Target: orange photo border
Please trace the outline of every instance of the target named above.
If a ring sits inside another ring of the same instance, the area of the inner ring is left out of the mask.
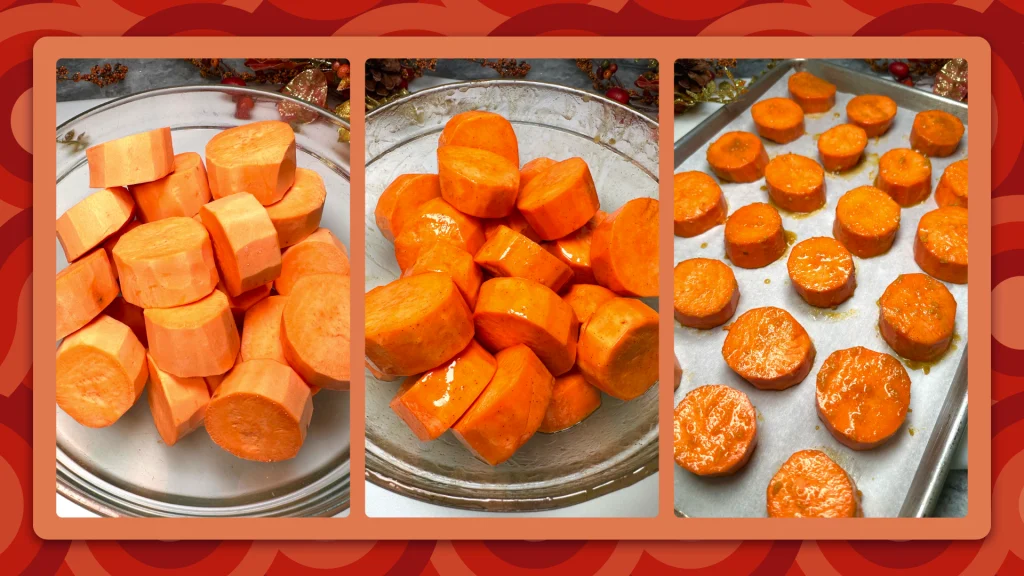
[[[660,386],[659,514],[653,518],[377,518],[365,515],[364,380],[362,372],[354,372],[351,393],[351,510],[347,518],[59,518],[55,507],[55,388],[55,367],[49,352],[55,313],[52,256],[56,247],[54,230],[56,149],[55,63],[60,57],[104,58],[277,57],[316,54],[340,54],[352,64],[351,189],[352,319],[352,358],[363,358],[364,205],[364,137],[363,64],[369,57],[468,57],[573,58],[581,55],[657,59],[664,68],[680,57],[787,58],[887,58],[896,55],[905,58],[961,57],[970,61],[974,99],[970,106],[968,143],[974,159],[969,187],[990,197],[992,124],[991,51],[985,39],[974,37],[687,37],[617,38],[612,49],[605,37],[393,38],[382,44],[378,38],[344,37],[254,37],[82,38],[41,38],[34,48],[33,111],[34,199],[33,366],[35,383],[33,398],[33,517],[35,531],[43,539],[282,540],[428,540],[451,539],[611,540],[916,539],[981,539],[989,532],[991,521],[991,263],[990,210],[975,210],[968,224],[973,232],[970,301],[974,313],[968,329],[969,425],[969,512],[964,518],[746,519],[677,518],[673,512],[672,386]],[[672,206],[673,146],[672,75],[660,79],[660,194],[663,206]],[[670,209],[660,212],[661,301],[672,302],[672,218]],[[660,382],[672,382],[673,309],[666,305],[660,308]]]

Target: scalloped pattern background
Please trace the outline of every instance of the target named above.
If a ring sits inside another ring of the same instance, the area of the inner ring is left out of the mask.
[[[1024,26],[1024,0],[783,0],[719,0],[711,3],[670,0],[351,0],[328,2],[317,0],[0,0],[0,279],[0,318],[17,320],[0,323],[0,490],[6,502],[0,520],[0,565],[6,573],[78,575],[109,574],[153,575],[302,574],[550,575],[691,574],[880,574],[921,575],[1024,573],[1024,405],[1024,308],[1010,305],[1024,287],[1024,162],[1019,162],[1024,132],[1005,128],[1024,124],[1024,99],[1021,92],[1024,64],[1019,35]],[[734,542],[712,543],[570,542],[511,543],[451,542],[265,543],[235,542],[43,542],[34,536],[31,525],[31,207],[31,45],[46,35],[214,35],[840,35],[974,35],[986,37],[993,48],[993,386],[992,403],[993,528],[987,540],[973,542]]]

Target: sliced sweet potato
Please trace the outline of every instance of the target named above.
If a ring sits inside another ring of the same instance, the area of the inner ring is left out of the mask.
[[[599,408],[601,404],[601,391],[586,382],[585,378],[578,372],[572,371],[566,374],[554,379],[551,399],[538,431],[542,433],[553,433],[562,431],[579,424]]]
[[[296,168],[294,182],[281,200],[266,207],[267,213],[277,232],[279,245],[282,250],[297,243],[315,231],[319,226],[326,198],[326,190],[322,177],[315,171],[303,168]]]
[[[127,326],[105,315],[101,315],[84,327],[66,338],[57,349],[55,370],[56,374],[55,386],[57,404],[67,414],[84,426],[97,428],[111,425],[132,407],[142,392],[148,377],[145,349]]]
[[[957,206],[946,206],[926,213],[921,217],[915,237],[914,252],[915,261],[924,271],[934,278],[956,284],[966,284],[968,280],[968,209]]]
[[[926,199],[931,191],[931,178],[932,172],[930,159],[914,150],[903,148],[888,150],[879,159],[878,172],[875,182],[875,187],[887,193],[902,207],[907,207],[915,205]]]
[[[825,187],[824,170],[817,162],[810,158],[796,154],[787,153],[776,156],[765,168],[765,176],[769,197],[776,206],[792,212],[811,212],[825,205]]]
[[[738,306],[740,291],[732,269],[720,260],[701,258],[693,258],[681,262],[674,268],[674,308],[676,320],[683,326],[700,329],[708,329],[722,325],[733,316]]]
[[[924,274],[900,274],[887,288],[878,302],[880,310],[879,331],[885,341],[902,357],[917,361],[931,361],[941,356],[949,348],[954,332],[957,302],[944,284]]]
[[[877,137],[885,133],[890,127],[897,112],[897,106],[894,100],[886,96],[876,95],[859,95],[849,101],[846,108],[847,121],[864,129],[868,137]]]
[[[100,249],[70,264],[56,275],[56,339],[59,340],[86,325],[101,313],[118,295],[118,286],[105,251]]]
[[[921,111],[915,116],[910,137],[911,148],[930,157],[946,157],[952,155],[956,150],[965,131],[963,123],[960,119],[946,112],[938,110]]]
[[[768,265],[781,257],[785,252],[787,244],[781,218],[774,207],[766,203],[754,203],[742,207],[732,213],[727,220],[725,228],[725,254],[734,265],[744,268],[760,268]]]
[[[587,284],[572,284],[562,298],[573,310],[580,325],[585,324],[597,309],[606,302],[617,297],[615,293],[599,285]]]
[[[434,243],[430,248],[421,252],[415,263],[403,271],[401,277],[408,277],[427,272],[440,272],[449,274],[458,288],[470,309],[475,308],[477,296],[482,279],[482,272],[474,260],[473,256],[464,250],[450,243],[442,241]]]
[[[365,296],[365,349],[367,365],[379,373],[393,376],[409,376],[429,370],[449,360],[466,347],[474,336],[472,313],[449,274],[429,272],[396,280],[386,285],[371,289]]]
[[[284,353],[281,334],[282,316],[288,297],[276,295],[262,300],[254,305],[245,312],[239,354],[242,361],[257,359],[270,359],[283,363],[287,363]]]
[[[478,458],[494,466],[506,461],[535,434],[543,420],[551,399],[554,379],[545,366],[529,347],[522,345],[517,345],[498,352],[495,358],[497,367],[491,381],[469,409],[452,428],[455,437]]]
[[[968,159],[965,158],[949,165],[944,171],[935,190],[935,200],[940,207],[947,206],[961,206],[968,209]]]
[[[417,377],[411,377],[406,380],[390,404],[391,409],[403,420],[420,440],[427,441],[438,438],[461,418],[492,379],[497,366],[494,357],[474,340],[451,360]]]
[[[872,186],[860,186],[846,193],[838,200],[832,235],[852,253],[864,259],[888,252],[895,238],[900,224],[901,214],[900,206],[886,193]]]
[[[675,174],[673,183],[674,201],[673,211],[674,217],[674,232],[677,237],[693,237],[725,222],[727,209],[724,195],[719,185],[711,176],[699,171],[689,171]]]
[[[779,308],[769,306],[751,309],[743,313],[731,324],[722,349],[723,357],[733,371],[756,387],[763,390],[781,390],[797,384],[807,376],[813,364],[816,351],[808,333],[791,314]]]
[[[230,373],[233,368],[242,362],[240,353],[236,357],[231,368],[221,374],[207,376],[203,378],[207,386],[209,392],[211,396],[219,387],[222,382]]]
[[[202,425],[210,395],[205,380],[199,377],[181,378],[162,371],[153,360],[152,355],[146,354],[149,378],[147,399],[156,428],[165,444],[170,446]]]
[[[113,249],[119,239],[126,233],[143,223],[136,219],[130,220],[115,233],[106,239],[102,244],[103,248],[106,252],[111,264],[112,271],[116,280],[118,277],[117,268],[114,262],[113,253]]]
[[[545,249],[568,266],[572,272],[571,282],[576,283],[592,284],[596,282],[590,255],[593,229],[607,218],[607,214],[599,210],[589,222],[579,229],[561,238],[552,241],[543,245]]]
[[[485,150],[460,146],[449,145],[437,149],[438,173],[442,198],[463,213],[482,218],[498,218],[507,216],[514,210],[519,190],[519,172],[518,165],[499,155]]]
[[[216,289],[211,294],[196,302],[187,305],[165,309],[146,309],[144,313],[150,354],[163,370],[180,377],[202,377],[223,373],[230,369],[238,353],[240,341],[237,328],[230,311],[227,295]]]
[[[857,515],[858,504],[856,491],[846,472],[823,452],[816,450],[802,450],[792,455],[780,468],[768,484],[766,495],[768,516],[774,518],[830,518],[853,517]]]
[[[144,308],[167,308],[194,302],[210,294],[218,283],[218,274],[212,244],[205,228],[191,218],[173,217],[138,226],[123,235],[112,250],[113,259],[118,271],[122,295],[128,302]]]
[[[320,228],[295,245],[287,249],[282,256],[281,273],[274,282],[274,287],[280,295],[288,295],[297,281],[304,276],[318,274],[336,274],[348,277],[350,270],[350,262],[343,244],[327,228]]]
[[[544,285],[557,292],[572,278],[573,273],[569,266],[536,243],[509,228],[501,226],[493,237],[483,245],[473,258],[476,263],[496,276],[511,276],[529,279]]]
[[[753,182],[763,177],[765,168],[769,162],[768,156],[763,144],[758,136],[749,132],[735,131],[724,134],[709,146],[706,153],[706,158],[713,172],[724,181],[743,183]]]
[[[199,153],[187,152],[175,156],[171,173],[156,181],[134,185],[129,188],[138,207],[140,219],[144,222],[150,222],[169,217],[191,217],[198,214],[200,206],[210,201],[211,197],[206,171]]]
[[[336,390],[349,390],[351,366],[350,343],[350,277],[333,274],[318,274],[304,277],[294,285],[282,312],[280,332],[284,355],[288,363],[309,386]]]
[[[836,85],[805,71],[800,71],[790,76],[787,83],[789,92],[793,100],[800,106],[804,113],[821,113],[830,110],[835,104]]]
[[[580,228],[590,220],[601,207],[592,176],[586,162],[581,158],[576,157],[558,163],[545,170],[531,180],[520,192],[516,206],[542,240],[551,240],[562,237]]]
[[[240,193],[222,197],[201,207],[200,214],[212,240],[222,281],[229,295],[236,296],[275,280],[281,273],[281,254],[276,230],[265,209],[252,195]]]
[[[482,223],[485,239],[489,239],[496,233],[499,226],[505,226],[525,236],[534,242],[541,243],[542,241],[526,220],[518,210],[514,210],[509,216],[503,218],[489,219],[483,220]]]
[[[795,140],[805,133],[804,112],[796,102],[787,98],[769,98],[758,102],[751,107],[751,112],[758,134],[762,137],[780,144],[785,144]]]
[[[134,134],[93,146],[86,150],[91,188],[102,188],[124,186],[155,181],[169,174],[173,170],[174,155],[170,128],[166,127]]]
[[[447,122],[438,140],[438,149],[448,146],[460,146],[485,150],[504,157],[515,166],[519,166],[518,142],[511,124],[508,120],[497,114],[484,111],[469,111],[456,114]]]
[[[576,359],[578,328],[578,323],[573,309],[549,288],[534,281],[522,278],[507,277],[488,280],[481,287],[473,317],[478,341],[493,352],[521,344],[529,346],[545,364],[552,375],[561,375],[571,369]]]
[[[679,466],[698,476],[723,476],[735,473],[747,463],[757,444],[757,413],[746,394],[727,385],[703,385],[690,391],[676,407],[674,414],[674,459]]]
[[[520,192],[531,181],[544,171],[558,163],[558,162],[550,158],[540,157],[529,161],[520,168]]]
[[[658,295],[659,266],[658,261],[658,221],[659,201],[651,198],[637,198],[629,201],[602,221],[594,230],[591,240],[591,262],[594,276],[598,283],[621,295],[644,297],[653,297]]]
[[[854,124],[841,124],[826,131],[819,136],[817,145],[824,169],[830,172],[841,172],[852,168],[858,164],[867,145],[867,135],[864,129]]]
[[[238,364],[223,381],[211,398],[205,417],[205,425],[211,439],[224,450],[242,459],[264,462],[275,462],[289,459],[296,456],[304,442],[313,410],[312,395],[310,389],[289,366],[268,359],[257,359]]]
[[[658,313],[639,300],[626,298],[616,298],[601,305],[581,328],[577,356],[577,366],[588,382],[610,395],[623,400],[631,400],[640,396],[658,381]]]
[[[210,188],[213,198],[218,199],[243,192],[253,195],[263,207],[280,201],[294,182],[296,169],[295,135],[290,125],[281,121],[261,121],[223,130],[213,137],[206,145],[205,154]]]
[[[401,231],[395,240],[395,256],[401,270],[414,264],[420,253],[439,241],[447,241],[472,254],[476,253],[485,242],[485,238],[480,220],[474,217],[461,213],[441,198],[436,198],[423,203],[411,217],[403,223]]]
[[[393,242],[400,231],[404,221],[415,214],[416,209],[427,201],[441,196],[439,176],[433,174],[404,174],[396,178],[384,191],[379,198],[375,210],[375,220],[378,228],[385,238]]]
[[[792,248],[787,264],[788,274],[797,293],[810,305],[824,308],[836,306],[853,296],[856,286],[856,275],[853,259],[849,251],[838,241],[829,237],[812,237],[798,243]]]
[[[117,187],[103,189],[92,194],[70,208],[56,220],[56,230],[57,238],[63,249],[68,262],[72,262],[101,244],[106,239],[116,233],[132,218],[135,203],[126,189]]]

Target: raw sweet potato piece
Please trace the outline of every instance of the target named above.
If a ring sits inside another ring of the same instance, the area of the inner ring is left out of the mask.
[[[606,302],[617,297],[615,293],[599,285],[587,284],[572,284],[562,298],[573,310],[580,325],[585,324],[597,309]]]
[[[262,300],[254,305],[245,312],[239,353],[242,361],[257,359],[270,359],[283,363],[287,363],[284,353],[281,335],[282,317],[285,304],[289,299],[285,296],[274,295]]]
[[[113,253],[113,249],[117,242],[123,235],[142,224],[139,220],[135,219],[130,220],[115,233],[106,239],[102,244],[103,248],[106,252],[111,264],[112,271],[116,280],[118,277],[117,268],[114,262]]]
[[[404,174],[392,181],[379,198],[375,210],[375,218],[377,226],[384,237],[393,242],[400,231],[404,221],[415,214],[416,209],[427,201],[441,196],[439,176],[432,174]]]
[[[207,386],[209,392],[211,396],[217,389],[233,368],[242,362],[240,352],[234,360],[233,366],[223,373],[204,377],[203,378]]]
[[[333,274],[318,274],[304,277],[294,285],[282,312],[280,332],[284,355],[288,362],[308,385],[336,390],[348,390],[351,370],[350,341],[350,277]]]
[[[536,243],[509,228],[501,226],[493,237],[483,245],[473,258],[476,263],[496,276],[511,276],[529,279],[544,285],[557,292],[572,278],[573,272],[566,264]]]
[[[498,114],[482,111],[469,111],[456,114],[447,122],[438,140],[438,149],[448,146],[460,146],[485,150],[504,157],[515,166],[519,166],[518,142],[514,131],[509,121]]]
[[[599,201],[592,176],[586,163],[582,158],[574,157],[558,163],[543,171],[526,185],[519,195],[516,206],[542,240],[551,240],[560,238],[582,227],[593,217],[600,207]]]
[[[170,128],[166,127],[131,135],[90,147],[86,150],[91,188],[102,188],[131,185],[158,180],[171,172],[173,168],[174,155]]]
[[[281,273],[274,282],[274,287],[280,295],[288,295],[296,282],[304,276],[324,273],[348,276],[350,271],[350,263],[344,246],[327,228],[320,228],[295,245],[287,249],[282,256]]]
[[[119,289],[105,251],[100,248],[70,265],[56,275],[56,339],[59,340],[86,325],[103,311],[117,296]]]
[[[472,254],[476,253],[485,242],[485,238],[480,220],[472,216],[461,213],[441,198],[435,198],[422,204],[412,217],[403,222],[401,231],[395,239],[395,254],[399,267],[403,270],[415,263],[420,253],[439,241],[447,241]]]
[[[578,323],[573,309],[548,287],[528,279],[507,277],[488,280],[481,287],[473,317],[476,329],[476,337],[484,346],[493,351],[501,350],[520,344],[528,345],[545,364],[552,375],[560,375],[572,368],[576,358]]]
[[[508,216],[503,218],[489,219],[482,220],[482,223],[485,239],[489,240],[497,231],[500,226],[505,226],[525,236],[531,240],[538,243],[542,242],[539,237],[519,211],[514,209],[512,213]]]
[[[234,297],[230,296],[222,283],[218,283],[217,289],[223,292],[228,298],[230,308],[236,323],[240,325],[244,317],[247,310],[270,295],[273,285],[271,282],[254,288]]]
[[[579,229],[561,238],[552,241],[543,245],[545,249],[568,266],[572,272],[571,282],[576,283],[582,283],[591,284],[596,283],[591,258],[591,242],[594,228],[607,218],[607,214],[599,210],[589,222]]]
[[[450,243],[442,241],[434,243],[430,248],[421,252],[414,264],[402,272],[401,278],[408,277],[427,272],[440,272],[449,274],[455,283],[470,309],[475,308],[477,296],[482,279],[482,272],[474,260],[473,256],[464,250]]]
[[[758,136],[749,132],[735,131],[724,134],[709,146],[706,153],[706,158],[713,172],[721,179],[725,181],[740,183],[754,182],[764,176],[764,170],[769,162],[768,156],[763,144]]]
[[[508,459],[535,434],[543,420],[552,396],[554,378],[530,348],[524,345],[517,345],[498,352],[496,356],[497,369],[491,381],[469,409],[452,428],[455,437],[467,447],[476,457],[493,466],[500,464]]]
[[[230,128],[220,132],[207,143],[205,151],[209,184],[213,198],[218,199],[239,193],[250,193],[264,206],[278,202],[292,185],[295,179],[296,165],[295,135],[290,125],[280,121],[261,121]]]
[[[147,379],[145,349],[127,326],[103,314],[65,339],[56,350],[56,402],[62,410],[82,425],[94,428],[109,426],[118,420],[135,402],[141,394]]]
[[[167,176],[155,181],[134,185],[129,188],[139,210],[139,217],[144,222],[150,222],[165,218],[178,216],[191,217],[199,213],[199,207],[212,200],[205,168],[199,154],[192,152],[187,152],[174,156],[173,169]]]
[[[585,378],[578,372],[572,371],[564,375],[554,379],[551,400],[546,411],[538,432],[547,433],[553,433],[565,430],[579,424],[600,407],[601,403],[601,391],[586,382]]]
[[[203,222],[210,235],[223,283],[229,295],[236,296],[275,280],[281,273],[281,255],[277,233],[264,207],[251,195],[241,193],[223,197],[203,206],[200,211]]]
[[[374,371],[392,376],[410,376],[433,368],[449,360],[466,347],[474,336],[472,313],[449,274],[429,272],[395,280],[389,284],[372,289],[365,296],[365,349],[367,365]]]
[[[868,137],[877,137],[885,133],[890,127],[897,112],[897,106],[894,100],[886,96],[876,95],[859,95],[849,101],[846,108],[847,121],[864,129]]]
[[[304,441],[313,411],[312,395],[310,389],[289,366],[268,359],[257,359],[238,364],[223,381],[211,398],[205,417],[206,430],[217,445],[239,458],[263,462],[275,462],[290,459],[298,453]]]
[[[206,229],[191,218],[173,217],[138,226],[123,235],[112,250],[113,260],[117,267],[122,295],[128,302],[144,308],[166,308],[190,303],[206,296],[213,291],[219,280],[211,241]]]
[[[789,92],[792,98],[802,109],[804,113],[819,113],[829,111],[835,104],[836,85],[805,71],[801,71],[791,75],[787,82]]]
[[[181,378],[160,370],[149,354],[146,354],[150,382],[148,390],[147,399],[154,422],[158,432],[166,445],[170,446],[202,425],[206,410],[210,397],[206,382],[201,377]]]
[[[658,313],[639,300],[627,298],[616,298],[600,306],[581,328],[577,356],[577,366],[588,382],[615,398],[630,400],[640,396],[658,381]]]
[[[72,262],[102,243],[106,239],[120,230],[132,217],[135,203],[125,188],[106,188],[90,195],[80,202],[70,208],[56,220],[56,230],[57,238],[63,249],[68,262]]]
[[[146,309],[144,315],[150,348],[149,352],[162,370],[181,377],[207,376],[226,372],[233,364],[239,349],[239,339],[238,330],[230,312],[227,296],[218,289],[205,298],[187,305],[165,309]]]
[[[968,209],[968,159],[964,158],[949,165],[944,171],[935,190],[935,200],[940,207],[947,206],[961,206]]]
[[[143,347],[148,347],[148,340],[145,327],[144,312],[142,308],[125,301],[123,297],[119,295],[103,310],[104,314],[128,326],[139,340]]]
[[[520,168],[520,193],[527,184],[546,170],[558,162],[550,158],[540,157],[529,161]]]
[[[649,198],[635,198],[611,214],[595,228],[591,240],[591,251],[590,255],[594,276],[598,283],[621,295],[645,297],[658,296],[658,200]]]
[[[500,155],[480,149],[449,145],[437,149],[438,173],[442,198],[463,213],[482,218],[496,218],[508,216],[514,209],[519,191],[519,167]]]
[[[804,112],[796,102],[787,98],[770,98],[758,102],[751,107],[751,112],[758,134],[762,137],[780,144],[785,144],[795,140],[805,133]]]
[[[951,114],[938,110],[921,111],[915,116],[910,137],[911,148],[930,157],[946,157],[952,155],[956,150],[965,130],[961,120]]]
[[[294,182],[280,201],[266,207],[266,211],[277,232],[279,245],[282,250],[297,243],[315,231],[319,226],[326,198],[326,190],[322,177],[315,171],[297,167]]]
[[[888,194],[902,207],[912,206],[926,199],[931,191],[931,178],[932,172],[930,159],[914,150],[903,148],[889,150],[879,158],[878,172],[875,182],[875,186]]]
[[[417,377],[411,377],[406,380],[390,404],[391,409],[403,420],[420,440],[427,441],[438,438],[454,424],[469,408],[489,383],[497,367],[494,357],[474,340],[462,351],[449,361]]]

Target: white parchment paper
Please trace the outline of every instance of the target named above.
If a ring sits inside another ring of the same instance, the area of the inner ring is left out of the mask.
[[[806,380],[784,391],[760,391],[731,371],[720,354],[727,333],[721,327],[706,331],[684,328],[676,322],[674,348],[684,370],[682,383],[675,396],[677,404],[689,391],[703,384],[722,383],[745,391],[758,411],[758,445],[748,464],[733,476],[713,479],[701,478],[675,466],[675,504],[677,511],[691,517],[764,517],[766,502],[765,490],[772,476],[791,454],[802,449],[822,449],[848,472],[862,494],[863,515],[870,517],[893,517],[899,514],[955,373],[966,351],[968,286],[945,283],[958,303],[953,346],[940,360],[927,366],[904,361],[912,382],[910,412],[903,427],[887,444],[870,451],[855,452],[836,441],[816,416],[815,381],[819,367],[834,350],[858,346],[896,355],[879,335],[877,299],[899,274],[923,272],[913,260],[913,241],[920,216],[937,208],[933,195],[919,205],[902,209],[900,230],[889,253],[869,259],[855,258],[857,286],[854,296],[833,310],[814,308],[803,301],[791,286],[786,267],[789,252],[766,268],[746,269],[733,266],[741,294],[735,318],[751,308],[772,305],[788,310],[810,334],[818,354]],[[841,195],[857,186],[874,184],[879,156],[893,148],[909,147],[909,134],[917,110],[906,108],[900,107],[892,127],[883,137],[870,138],[861,164],[841,176],[826,173],[826,206],[810,214],[780,213],[791,240],[797,242],[816,236],[831,236],[836,204]],[[816,137],[831,127],[846,122],[845,105],[855,94],[839,93],[830,112],[805,115],[806,135],[784,146],[764,140],[770,158],[789,151],[819,160]],[[718,226],[699,236],[674,239],[674,263],[697,257],[724,259],[724,226]],[[729,213],[749,203],[769,201],[764,179],[749,184],[720,183],[727,200]],[[946,166],[967,156],[966,132],[956,153],[949,158],[931,158],[933,190]],[[676,172],[695,170],[711,173],[704,154],[717,135],[676,168]],[[721,133],[738,130],[756,132],[749,111],[729,124]],[[768,90],[763,98],[788,97],[787,75]]]

